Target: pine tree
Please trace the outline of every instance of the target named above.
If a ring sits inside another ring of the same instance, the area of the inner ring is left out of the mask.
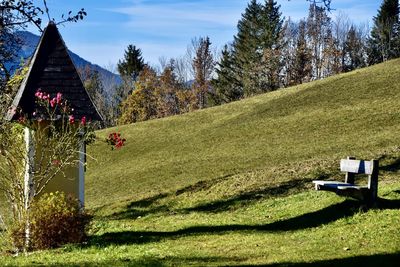
[[[399,20],[399,4],[398,0],[384,0],[380,8],[376,17],[374,17],[374,23],[368,43],[368,58],[369,64],[374,64],[382,62],[390,59],[395,58],[400,56],[400,52],[399,43],[400,36],[399,29],[400,31]]]
[[[241,84],[237,79],[234,58],[232,47],[225,45],[221,53],[221,59],[217,66],[216,71],[217,77],[212,81],[212,85],[216,92],[216,102],[220,104],[235,101],[241,99],[243,96],[243,92]]]
[[[241,84],[243,94],[247,96],[252,95],[257,86],[254,68],[257,63],[258,66],[262,56],[262,50],[260,49],[261,37],[260,35],[261,31],[261,20],[262,6],[256,0],[252,0],[248,5],[237,25],[238,31],[237,35],[234,38],[234,53],[237,75],[238,75],[237,79]]]
[[[263,51],[261,69],[260,68],[261,77],[259,77],[260,85],[259,83],[260,92],[265,92],[275,90],[279,88],[281,83],[279,75],[282,68],[281,55],[281,49],[285,46],[283,38],[283,20],[281,17],[280,7],[275,0],[266,0],[262,9],[261,24],[261,28],[262,32],[261,37],[261,47]]]
[[[238,75],[237,80],[241,83],[243,94],[247,96],[276,89],[279,85],[279,78],[275,76],[279,71],[279,50],[281,47],[280,41],[282,37],[282,29],[283,21],[281,18],[280,8],[274,0],[267,0],[264,5],[260,4],[256,1],[252,0],[247,7],[241,19],[238,23],[238,33],[233,43],[236,68]]]
[[[127,77],[135,81],[140,73],[144,68],[145,65],[142,57],[142,53],[140,49],[133,45],[128,45],[127,50],[125,50],[124,59],[119,61],[117,65],[117,67],[118,71],[123,78]]]

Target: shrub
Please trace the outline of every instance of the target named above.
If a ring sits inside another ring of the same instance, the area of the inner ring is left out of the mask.
[[[41,249],[46,249],[59,247],[65,244],[72,243],[80,243],[86,240],[86,230],[91,218],[87,213],[80,209],[80,204],[78,200],[61,192],[54,192],[56,193],[43,194],[38,200],[33,203],[29,214],[31,226],[30,229],[31,233],[30,240],[30,249],[34,250]],[[17,247],[22,247],[24,240],[24,225],[16,227],[12,234],[13,243]]]

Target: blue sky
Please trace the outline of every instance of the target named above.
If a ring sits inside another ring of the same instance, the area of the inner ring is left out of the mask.
[[[134,44],[142,50],[145,61],[155,65],[158,64],[158,59],[162,56],[169,58],[183,55],[192,38],[202,36],[209,36],[214,46],[219,49],[225,44],[232,41],[236,31],[236,25],[249,1],[241,0],[109,0],[70,0],[66,1],[56,0],[47,0],[51,16],[58,20],[62,13],[66,13],[70,10],[76,11],[83,7],[88,12],[88,16],[82,21],[58,27],[69,49],[93,63],[108,67],[115,66],[119,59],[123,57],[124,50],[128,44]],[[372,23],[372,17],[376,14],[381,2],[380,0],[332,0],[332,8],[336,9],[331,14],[332,19],[340,12],[345,12],[355,23]],[[278,0],[283,17],[289,17],[296,21],[307,16],[309,3],[304,0]],[[34,28],[30,26],[29,31],[38,33]]]

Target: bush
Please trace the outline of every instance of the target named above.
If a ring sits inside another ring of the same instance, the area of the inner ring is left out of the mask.
[[[56,193],[43,194],[38,200],[33,203],[29,214],[30,218],[30,230],[31,234],[30,245],[30,249],[34,250],[41,249],[46,249],[59,247],[65,244],[72,243],[81,243],[87,238],[86,231],[91,218],[92,217],[80,209],[80,204],[78,200],[61,192],[54,192]],[[17,248],[22,246],[24,241],[24,234],[25,224],[17,227],[12,231],[12,237],[14,245]]]

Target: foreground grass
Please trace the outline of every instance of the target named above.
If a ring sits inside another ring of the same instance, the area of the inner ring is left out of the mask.
[[[97,216],[93,226],[94,235],[86,245],[81,247],[71,246],[49,252],[37,252],[27,257],[5,257],[0,261],[2,265],[22,265],[87,266],[144,266],[179,266],[196,265],[201,266],[240,265],[301,266],[317,265],[323,266],[397,266],[400,259],[400,182],[385,184],[381,189],[380,208],[362,212],[357,202],[337,197],[333,194],[308,190],[294,195],[270,198],[235,204],[216,210],[193,211],[176,207],[171,196],[166,196],[155,199],[132,203],[124,209],[107,216]],[[168,210],[160,211],[160,206],[169,204]]]
[[[88,153],[96,159],[89,161],[86,187],[88,208],[95,214],[91,237],[87,244],[82,246],[69,246],[56,250],[34,253],[26,257],[2,256],[0,265],[115,266],[213,265],[330,266],[397,266],[400,261],[400,187],[399,179],[400,137],[400,85],[396,82],[400,69],[400,59],[387,63],[320,81],[259,96],[242,101],[185,115],[104,130],[97,134],[101,139],[114,130],[120,131],[127,140],[127,146],[118,151],[112,151],[100,142],[90,147]],[[378,208],[366,211],[356,202],[338,197],[331,193],[313,191],[310,184],[313,179],[329,178],[342,179],[337,169],[339,160],[349,155],[367,159],[374,158],[380,159],[380,200]]]

